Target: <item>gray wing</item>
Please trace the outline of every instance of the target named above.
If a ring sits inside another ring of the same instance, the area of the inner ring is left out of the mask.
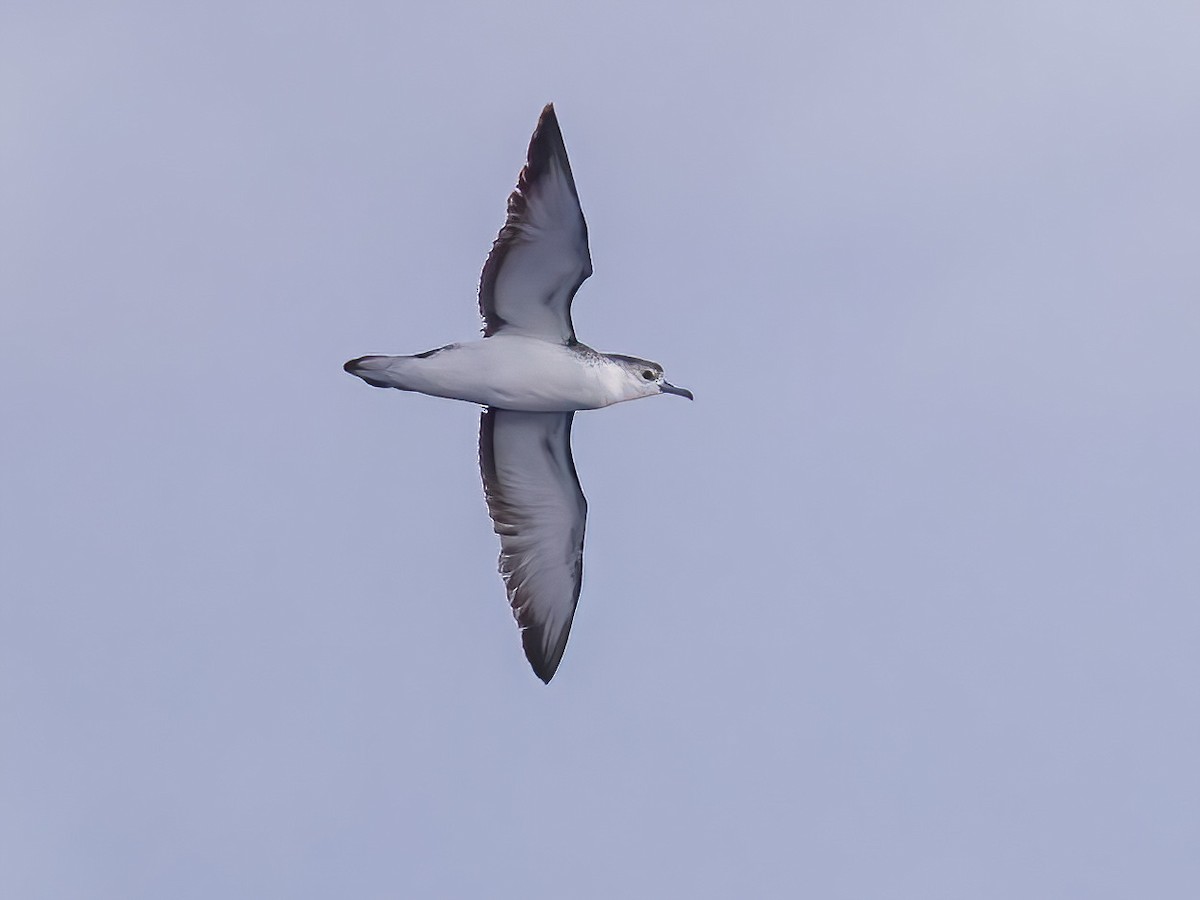
[[[529,146],[527,161],[519,176],[517,188],[509,197],[506,221],[497,238],[482,271],[479,294],[480,311],[484,321],[483,335],[490,336],[501,331],[513,331],[568,343],[575,341],[569,308],[577,289],[592,272],[585,219],[581,210],[563,139],[552,104],[548,104],[543,110]]]
[[[524,651],[536,675],[548,684],[561,661],[581,589],[583,547],[587,506],[572,459],[570,440],[573,413],[520,412],[488,408],[480,418],[480,467],[489,511],[501,543],[499,567],[515,617],[521,629]]]

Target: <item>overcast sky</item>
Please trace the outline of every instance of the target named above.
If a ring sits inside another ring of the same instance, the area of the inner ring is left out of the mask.
[[[0,15],[0,896],[25,899],[812,897],[820,900],[1200,897],[1200,8],[1193,2],[815,3],[81,3],[14,0]],[[542,104],[555,101],[590,229],[595,272],[576,298],[575,326],[588,345],[657,360],[697,401],[657,398],[576,416],[575,459],[590,505],[585,590],[562,668],[548,687],[528,670],[495,567],[498,546],[480,490],[473,406],[369,388],[340,370],[350,356],[417,352],[477,334],[476,284]]]

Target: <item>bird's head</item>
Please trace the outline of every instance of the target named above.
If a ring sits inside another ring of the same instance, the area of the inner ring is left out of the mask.
[[[660,394],[673,394],[693,400],[692,391],[672,385],[665,380],[663,367],[657,363],[639,358],[614,354],[603,355],[618,367],[621,373],[621,381],[620,388],[623,400],[635,399]]]

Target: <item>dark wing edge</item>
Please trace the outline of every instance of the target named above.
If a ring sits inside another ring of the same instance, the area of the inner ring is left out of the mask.
[[[536,676],[547,684],[553,678],[564,654],[582,586],[583,550],[587,505],[574,464],[570,445],[573,413],[523,413],[489,408],[481,414],[479,447],[480,467],[486,500],[501,547],[498,566],[514,616],[520,628],[524,652]],[[504,432],[507,424],[523,431],[497,448],[497,430]],[[514,461],[535,474],[534,483],[523,483],[512,467]],[[565,528],[551,519],[556,511],[570,518],[571,527]],[[550,568],[540,567],[548,548],[552,556]]]
[[[539,180],[547,174],[552,160],[557,160],[566,176],[571,192],[577,204],[579,199],[561,131],[552,102],[543,108],[529,145],[526,163],[519,174],[517,186],[508,198],[506,220],[493,244],[482,270],[478,294],[483,337],[491,336],[508,324],[496,308],[494,300],[496,281],[508,252],[521,238],[530,196]],[[564,339],[569,343],[575,343],[575,336],[570,315],[570,302],[582,284],[592,273],[590,253],[587,249],[587,227],[580,214],[585,256],[584,265],[578,278],[570,288],[566,318],[569,333]]]

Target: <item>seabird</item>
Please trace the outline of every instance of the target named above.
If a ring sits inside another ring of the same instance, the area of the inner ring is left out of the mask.
[[[343,369],[372,385],[482,404],[479,438],[479,460],[486,502],[501,545],[499,566],[528,660],[536,676],[548,684],[560,664],[581,590],[583,549],[587,506],[573,462],[570,439],[574,412],[663,393],[693,398],[691,392],[667,382],[660,364],[631,356],[598,352],[576,340],[570,308],[579,286],[592,274],[587,228],[553,103],[541,112],[517,186],[508,199],[507,216],[483,268],[478,292],[483,339],[452,344],[410,356],[367,355],[346,362]]]

